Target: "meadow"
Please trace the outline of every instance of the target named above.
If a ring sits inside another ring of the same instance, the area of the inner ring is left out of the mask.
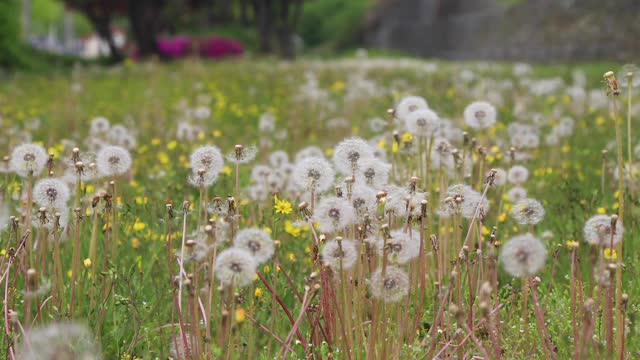
[[[8,359],[473,359],[631,359],[640,357],[639,311],[638,194],[640,148],[633,122],[640,116],[638,68],[616,64],[537,66],[518,64],[436,62],[401,58],[370,58],[361,54],[352,58],[287,62],[248,59],[230,62],[129,63],[113,67],[79,67],[58,74],[8,74],[0,83],[0,283],[4,293],[1,356]]]

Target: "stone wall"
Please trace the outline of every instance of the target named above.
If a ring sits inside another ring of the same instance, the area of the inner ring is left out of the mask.
[[[401,50],[418,56],[460,59],[530,60],[537,61],[600,59],[619,59],[623,61],[634,61],[640,54],[640,0],[609,0],[605,1],[579,0],[530,0],[508,8],[493,0],[388,0],[378,6],[366,31],[366,42],[368,46]]]

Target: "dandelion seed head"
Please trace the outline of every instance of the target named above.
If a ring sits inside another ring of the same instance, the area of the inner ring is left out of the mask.
[[[265,133],[270,133],[275,131],[276,120],[274,116],[272,114],[266,113],[259,118],[258,125],[259,131]]]
[[[375,189],[380,189],[388,183],[389,175],[391,169],[391,165],[380,160],[376,159],[368,159],[361,162],[356,177],[358,182],[364,182],[366,185]]]
[[[119,146],[104,146],[98,153],[96,157],[96,165],[99,172],[107,176],[121,175],[127,172],[131,167],[132,163],[132,159],[129,151]]]
[[[386,267],[384,274],[381,266],[372,274],[370,284],[371,291],[374,298],[381,300],[386,303],[394,303],[400,301],[408,294],[409,282],[407,274],[400,268],[391,265]]]
[[[251,173],[252,179],[261,184],[265,182],[268,178],[271,173],[272,173],[272,169],[268,166],[264,165],[257,165],[252,168]]]
[[[527,168],[523,166],[519,165],[515,165],[510,168],[508,172],[508,181],[513,184],[521,184],[528,180],[529,175],[529,172]]]
[[[507,171],[501,168],[494,168],[495,172],[494,181],[494,185],[498,186],[502,186],[506,184],[507,180]],[[491,170],[489,170],[486,175],[488,175],[490,171]]]
[[[346,198],[332,197],[325,197],[319,203],[314,212],[314,220],[320,223],[318,227],[320,231],[329,233],[339,231],[343,229],[349,225],[353,224],[356,218],[356,213],[351,203]]]
[[[612,228],[611,219],[611,215],[595,215],[586,221],[584,228],[584,236],[587,243],[605,248],[610,248],[613,239],[613,246],[617,245],[622,239],[625,231],[621,221],[617,219],[615,228]]]
[[[464,117],[466,124],[472,128],[477,130],[492,127],[496,122],[496,111],[495,107],[491,104],[487,102],[483,101],[477,101],[473,102],[466,107],[464,111]]]
[[[334,149],[333,161],[336,169],[340,172],[344,174],[350,175],[355,172],[363,161],[374,158],[374,152],[372,146],[363,139],[354,137],[344,140],[337,145]]]
[[[190,162],[194,173],[201,169],[205,169],[208,177],[213,177],[217,178],[224,165],[224,161],[221,153],[218,147],[214,146],[202,146],[193,151],[190,156]]]
[[[440,118],[435,112],[429,109],[419,109],[421,110],[414,111],[408,114],[404,119],[407,130],[419,137],[430,137],[438,130],[440,123]]]
[[[511,202],[515,203],[527,197],[527,190],[524,188],[520,186],[515,186],[508,191],[507,194],[508,197]]]
[[[377,117],[376,118],[372,118],[367,121],[369,128],[372,132],[377,133],[384,131],[387,126],[387,121],[381,118]]]
[[[51,209],[60,209],[66,207],[66,204],[70,197],[70,191],[67,185],[62,180],[51,178],[46,178],[37,181],[33,189],[33,195],[34,199],[38,205]]]
[[[243,164],[248,163],[255,159],[258,150],[256,146],[253,145],[249,146],[236,145],[235,150],[227,154],[226,157],[227,161],[236,164]]]
[[[9,167],[17,174],[22,177],[27,177],[30,175],[37,176],[44,168],[48,160],[48,156],[44,148],[39,145],[28,143],[27,143],[16,146],[13,150],[9,162]]]
[[[534,225],[539,223],[544,218],[545,214],[545,210],[541,203],[534,199],[526,198],[520,200],[514,204],[511,210],[511,215],[518,224],[525,225]]]
[[[351,197],[351,202],[357,214],[361,217],[367,214],[373,214],[376,209],[376,191],[369,187],[365,185],[361,185],[357,183],[353,186]]]
[[[289,155],[284,151],[280,150],[274,152],[269,155],[269,161],[270,165],[277,169],[278,169],[289,163]]]
[[[249,251],[233,247],[222,251],[218,255],[216,259],[215,266],[216,276],[221,283],[226,286],[231,286],[244,287],[252,284],[258,263]]]
[[[320,148],[316,146],[309,146],[297,152],[295,158],[295,162],[297,163],[304,159],[312,157],[319,158],[324,158],[324,153],[321,148]]]
[[[428,199],[428,193],[420,192],[411,193],[407,188],[395,187],[390,187],[390,189],[387,193],[387,198],[385,208],[385,212],[392,213],[401,218],[407,218],[411,216],[415,218],[421,215],[421,202]]]
[[[386,240],[386,248],[385,245],[385,239],[378,239],[378,249],[381,255],[386,251],[390,260],[400,264],[404,264],[416,258],[419,254],[420,243],[419,236],[419,230],[415,229],[411,232],[398,229],[390,232],[391,237]]]
[[[292,175],[293,180],[300,188],[308,191],[323,192],[327,190],[332,186],[335,176],[335,171],[328,161],[321,157],[307,157],[296,163]]]
[[[67,322],[56,322],[43,327],[33,329],[27,333],[27,337],[21,345],[18,351],[18,358],[25,360],[60,359],[97,360],[102,359],[101,351],[99,346],[94,340],[94,336],[86,326],[75,323]]]
[[[337,240],[331,240],[326,243],[321,254],[321,260],[324,265],[329,267],[336,272],[342,268],[344,270],[348,270],[352,268],[358,259],[359,255],[358,249],[355,241],[351,240],[340,240],[340,244]]]
[[[507,241],[502,247],[500,255],[500,259],[506,272],[515,277],[525,277],[534,275],[540,271],[544,266],[546,259],[546,249],[543,242],[530,233],[516,236]]]
[[[234,247],[245,250],[250,253],[258,264],[268,261],[273,255],[275,250],[274,243],[269,234],[262,229],[254,228],[247,228],[239,231],[234,237],[233,242]]]
[[[93,135],[97,135],[101,134],[108,133],[108,132],[110,128],[110,123],[108,119],[104,117],[97,117],[93,119],[92,118],[90,125],[90,134]]]
[[[404,121],[410,113],[420,110],[428,109],[429,107],[427,102],[424,98],[417,96],[407,96],[400,100],[396,107],[395,115],[399,120]]]

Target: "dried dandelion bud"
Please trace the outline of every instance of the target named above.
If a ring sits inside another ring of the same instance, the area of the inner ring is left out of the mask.
[[[490,306],[488,302],[486,301],[481,301],[479,305],[480,311],[483,317],[487,317],[490,313]]]
[[[461,308],[452,302],[449,306],[448,310],[451,315],[460,323],[464,323],[464,314]]]
[[[392,118],[396,117],[395,116],[395,112],[396,113],[395,109],[392,108],[388,108],[387,111],[386,111],[388,115]]]
[[[37,284],[37,271],[33,268],[29,268],[27,271],[26,276],[27,274],[27,282],[29,286],[29,288],[34,289],[38,287]]]
[[[435,234],[431,234],[430,237],[434,251],[438,251],[439,249],[439,242],[436,235]]]
[[[620,95],[620,91],[618,82],[615,75],[613,71],[607,71],[603,76],[607,86],[607,95],[612,94],[616,96]]]

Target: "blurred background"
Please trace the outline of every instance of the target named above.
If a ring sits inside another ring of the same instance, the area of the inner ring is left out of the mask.
[[[433,58],[464,59],[515,60],[551,62],[603,59],[633,61],[640,53],[640,0],[303,0],[0,0],[0,66],[4,68],[35,68],[81,61],[114,63],[151,57],[166,60],[172,60],[194,56],[213,59],[228,57],[265,55],[291,59],[301,55],[326,56],[362,49],[392,54],[408,54]]]

